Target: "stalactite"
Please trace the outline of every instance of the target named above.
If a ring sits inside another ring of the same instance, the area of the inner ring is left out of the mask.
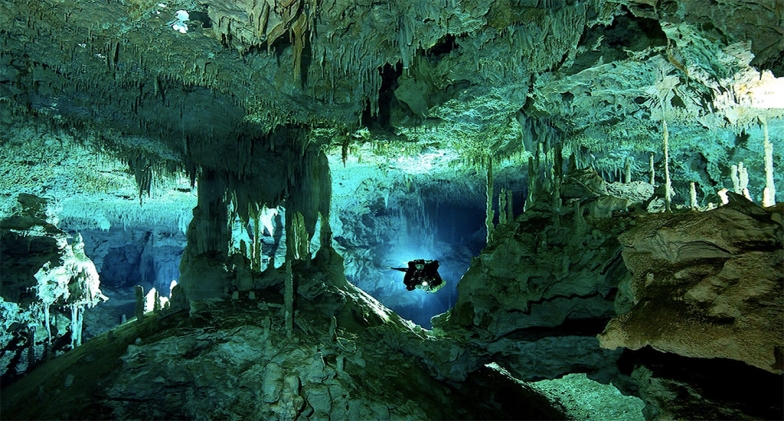
[[[486,189],[486,194],[487,198],[486,205],[486,224],[487,236],[486,240],[488,245],[490,244],[493,232],[493,220],[494,216],[493,207],[493,163],[492,156],[487,156],[486,161],[487,168]]]
[[[253,257],[248,255],[247,246],[246,242],[244,240],[240,240],[240,253],[243,257],[251,259]],[[254,268],[252,262],[251,263],[251,267]]]
[[[290,208],[286,210],[286,244],[287,248],[286,257],[287,260],[300,260],[309,259],[310,255],[309,250],[309,234],[305,226],[304,217],[301,213]]]
[[[655,174],[654,159],[654,155],[652,152],[649,156],[649,164],[650,184],[654,186],[655,186]]]
[[[294,293],[293,276],[291,264],[291,260],[287,259],[285,264],[286,272],[284,285],[285,325],[286,333],[288,337],[291,337],[293,333],[294,315]]]
[[[775,198],[776,193],[774,184],[773,151],[772,145],[769,138],[767,119],[762,119],[763,125],[764,137],[763,144],[764,154],[765,176],[766,181],[762,197],[762,207],[770,207],[776,205]]]
[[[663,151],[664,155],[665,193],[665,208],[667,212],[671,212],[671,199],[672,189],[669,170],[669,134],[667,125],[666,120],[662,119],[663,135]]]

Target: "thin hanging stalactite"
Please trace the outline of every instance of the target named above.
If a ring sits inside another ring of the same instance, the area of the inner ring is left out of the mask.
[[[490,244],[494,228],[493,223],[494,214],[493,209],[493,163],[492,156],[487,156],[486,159],[487,172],[486,187],[486,195],[487,199],[486,204],[486,224],[487,236],[486,240],[488,245]]]

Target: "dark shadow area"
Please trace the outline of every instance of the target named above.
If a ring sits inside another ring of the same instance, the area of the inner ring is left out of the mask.
[[[521,420],[565,420],[569,419],[565,414],[562,408],[558,408],[546,398],[526,385],[522,384],[494,369],[484,366],[468,375],[467,380],[457,386],[457,393],[464,401],[473,402],[480,408],[488,402],[493,402],[492,410],[506,414],[510,418],[498,418],[498,419]],[[480,397],[474,394],[476,390],[481,390],[484,394]]]
[[[81,231],[85,246],[85,253],[95,264],[101,280],[101,286],[116,290],[128,289],[132,290],[135,285],[142,285],[147,292],[154,287],[164,296],[168,297],[171,280],[178,280],[180,275],[179,269],[180,259],[186,244],[185,234],[178,232],[174,233],[130,228],[113,227],[108,230],[91,230]]]
[[[363,112],[361,119],[361,124],[372,131],[389,131],[391,128],[391,112],[392,108],[402,106],[395,97],[394,92],[398,85],[398,79],[403,73],[402,63],[398,62],[393,66],[389,64],[385,64],[379,70],[381,78],[381,86],[379,90],[377,116],[372,114],[371,105],[368,103]]]
[[[636,351],[625,350],[618,362],[621,373],[630,374],[636,369],[642,366],[651,371],[651,378],[658,380],[659,387],[668,387],[674,394],[698,394],[702,399],[693,398],[674,406],[680,410],[679,414],[685,419],[719,419],[723,418],[717,408],[731,408],[760,419],[781,419],[784,409],[784,377],[774,374],[738,361],[718,358],[712,359],[692,358],[656,351],[649,346]],[[695,402],[707,403],[714,402],[717,406],[694,405]]]

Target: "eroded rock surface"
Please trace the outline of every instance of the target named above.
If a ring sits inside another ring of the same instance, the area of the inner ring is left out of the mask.
[[[632,309],[613,319],[600,337],[601,346],[612,349],[619,347],[638,349],[648,345],[658,350],[693,357],[735,359],[771,372],[780,374],[784,368],[784,272],[784,230],[781,206],[765,210],[749,202],[736,198],[734,202],[711,211],[697,213],[657,214],[641,220],[640,224],[619,237],[624,247],[623,260],[633,275],[621,289],[634,305]]]
[[[85,308],[93,307],[107,298],[100,292],[100,281],[94,263],[85,255],[82,237],[78,233],[69,244],[70,236],[53,224],[47,214],[48,200],[27,194],[19,194],[13,214],[0,220],[0,311],[3,329],[0,333],[0,373],[6,381],[23,374],[30,369],[42,358],[66,348],[80,345],[82,341],[83,313]]]
[[[605,183],[593,172],[597,180],[594,194],[576,193],[565,196],[583,197],[563,206],[561,211],[551,211],[549,204],[535,206],[508,223],[495,228],[491,244],[474,260],[458,286],[459,300],[450,312],[433,319],[434,326],[466,341],[480,360],[494,360],[523,380],[553,378],[572,372],[588,372],[609,382],[617,354],[600,349],[594,336],[615,313],[615,296],[619,282],[628,276],[620,256],[621,246],[616,237],[631,225],[633,219],[631,214],[617,211],[632,202],[608,195]]]
[[[315,420],[374,419],[565,419],[564,415],[539,394],[486,367],[467,376],[449,372],[465,353],[397,316],[365,293],[346,283],[340,272],[343,260],[332,250],[322,250],[312,264],[301,262],[294,265],[300,284],[294,331],[286,332],[284,305],[280,285],[235,299],[225,298],[191,302],[189,310],[121,326],[57,360],[57,366],[45,366],[6,389],[12,398],[3,399],[3,414],[18,418],[107,419],[304,419]],[[37,393],[43,405],[29,406],[25,401]]]

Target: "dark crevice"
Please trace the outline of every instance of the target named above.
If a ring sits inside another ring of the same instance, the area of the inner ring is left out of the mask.
[[[608,316],[601,318],[579,319],[571,319],[567,318],[562,324],[553,327],[539,326],[516,330],[498,339],[521,341],[535,341],[550,337],[579,336],[594,336],[602,332],[610,319]]]
[[[664,386],[668,383],[674,385],[687,385],[705,399],[722,404],[718,407],[706,408],[707,412],[698,417],[698,413],[693,413],[694,419],[708,419],[716,408],[731,408],[761,419],[780,419],[782,412],[782,396],[784,396],[784,383],[781,376],[748,365],[739,361],[717,358],[693,358],[657,351],[648,346],[636,351],[624,350],[617,364],[622,374],[631,374],[634,369],[643,366],[650,370],[652,379],[665,379]]]
[[[372,115],[372,108],[370,103],[367,104],[362,115],[361,124],[371,130],[377,130],[388,131],[391,127],[390,123],[391,119],[391,109],[400,105],[394,95],[395,90],[398,86],[398,80],[401,75],[403,70],[402,63],[399,62],[394,65],[386,64],[379,69],[382,81],[378,97],[378,106],[377,115]]]
[[[459,48],[455,41],[455,36],[448,33],[442,37],[429,49],[425,51],[424,55],[433,59],[437,60],[446,55]]]
[[[635,17],[630,13],[624,16],[617,16],[609,27],[598,26],[585,30],[578,44],[585,48],[585,52],[577,55],[574,60],[574,64],[567,70],[567,74],[574,74],[590,67],[601,57],[607,62],[626,59],[628,55],[627,51],[643,51],[648,47],[667,46],[667,38],[657,20],[639,17]]]

